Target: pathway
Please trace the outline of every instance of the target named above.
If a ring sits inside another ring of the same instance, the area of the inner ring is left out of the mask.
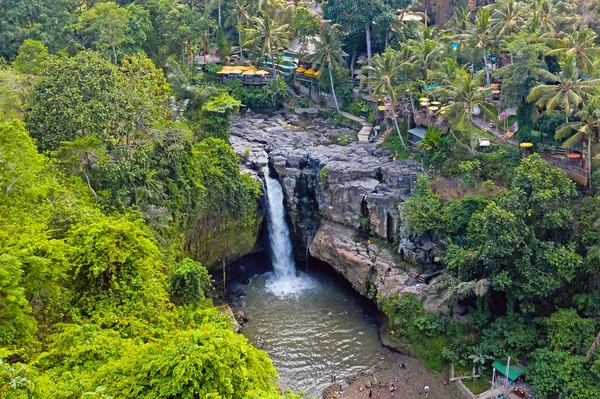
[[[362,127],[357,136],[359,142],[368,142],[370,133],[372,129],[372,125],[365,120],[361,118],[351,114],[344,111],[340,111],[340,114],[346,118],[356,122],[360,123]],[[295,111],[298,114],[315,114],[319,111],[328,112],[335,112],[335,109],[323,107],[313,107],[309,108],[296,108]]]
[[[361,130],[358,133],[358,142],[369,142],[369,136],[371,132],[373,126],[364,119],[356,116],[344,111],[340,111],[340,114],[346,118],[352,120],[361,124],[362,126]],[[320,110],[327,112],[332,112],[336,110],[328,108],[319,107]]]
[[[480,118],[475,117],[473,120],[473,124],[479,128],[492,134],[499,139],[504,139],[506,132],[502,129],[497,127],[495,128],[486,128],[486,121]],[[506,139],[505,142],[513,145],[518,147],[519,143],[516,140],[512,139]]]

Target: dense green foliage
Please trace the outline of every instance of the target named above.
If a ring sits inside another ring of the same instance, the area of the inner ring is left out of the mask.
[[[251,249],[257,237],[259,184],[239,171],[239,159],[226,142],[231,115],[239,109],[239,102],[199,78],[195,89],[181,81],[172,88],[162,73],[146,55],[123,53],[134,47],[126,25],[118,26],[126,36],[113,36],[115,26],[149,16],[136,6],[121,7],[113,3],[98,3],[78,18],[84,40],[101,37],[93,46],[106,54],[78,50],[73,56],[49,54],[43,44],[30,40],[24,43],[11,67],[0,67],[0,244],[0,398],[142,397],[279,397],[276,371],[265,353],[252,347],[243,336],[234,333],[230,319],[216,310],[205,295],[213,286],[206,267]],[[174,111],[169,102],[183,103],[191,89],[193,104],[182,114]],[[223,245],[224,237],[233,237]]]
[[[596,197],[576,202],[575,185],[563,172],[550,166],[537,155],[532,155],[515,168],[504,190],[480,191],[479,195],[468,194],[448,200],[440,185],[426,178],[420,178],[412,198],[403,204],[403,213],[410,235],[429,235],[442,245],[443,260],[449,274],[439,278],[430,285],[430,291],[439,293],[441,300],[451,307],[460,302],[472,307],[468,317],[478,337],[473,343],[462,336],[440,333],[429,339],[440,344],[436,365],[451,361],[468,371],[471,354],[524,361],[529,365],[527,377],[535,384],[536,394],[545,397],[594,397],[598,390],[597,370],[600,360],[597,355],[586,356],[598,329],[599,297],[590,284],[598,275],[595,223],[600,203]],[[408,302],[393,299],[382,306],[393,328],[403,331],[408,323],[402,319],[408,314],[419,315],[419,311],[405,311]],[[491,152],[462,170],[476,174],[469,176],[477,187],[481,182],[481,171],[488,168],[486,162],[495,162]],[[405,340],[397,343],[428,359],[428,352],[420,353],[422,336],[409,328]]]
[[[382,126],[393,130],[383,145],[398,159],[411,157],[433,173],[421,175],[410,199],[401,205],[405,232],[437,242],[433,261],[448,272],[429,285],[452,314],[458,305],[467,308],[466,323],[455,323],[450,316],[427,314],[415,296],[378,298],[393,333],[390,339],[437,369],[452,361],[462,372],[474,368],[486,374],[491,358],[528,362],[528,377],[540,398],[598,398],[600,375],[599,326],[600,197],[584,196],[564,174],[536,155],[521,160],[519,150],[508,143],[482,150],[477,140],[492,136],[479,128],[474,113],[489,120],[505,109],[517,109],[504,123],[520,123],[514,139],[534,143],[533,151],[551,153],[558,145],[582,152],[594,189],[600,175],[592,170],[596,165],[600,132],[598,95],[600,46],[597,1],[499,0],[474,10],[458,7],[452,20],[443,29],[430,26],[439,16],[428,1],[332,0],[322,3],[323,16],[287,1],[95,0],[0,0],[0,360],[0,398],[146,397],[151,398],[279,398],[275,371],[267,357],[231,331],[231,324],[207,299],[211,284],[209,270],[253,249],[262,218],[257,201],[261,187],[248,175],[239,174],[239,158],[227,143],[232,115],[242,107],[274,109],[285,105],[290,81],[277,76],[278,50],[297,37],[303,54],[312,40],[316,50],[301,59],[319,71],[318,90],[332,94],[336,104],[374,123],[376,112],[363,101],[353,102],[355,58],[366,52],[361,72],[370,86],[363,91],[390,101]],[[269,67],[276,78],[258,87],[230,81],[216,83],[220,65],[200,62],[206,49],[227,62],[234,53],[260,67]],[[416,120],[416,99],[425,96],[446,102],[436,117],[450,132],[430,128],[416,152],[407,146],[407,125]],[[493,80],[502,87],[498,97],[490,87]],[[412,20],[403,19],[409,5]]]

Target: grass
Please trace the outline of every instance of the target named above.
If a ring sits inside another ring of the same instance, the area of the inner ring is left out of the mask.
[[[385,141],[383,142],[382,147],[388,149],[393,152],[397,154],[397,159],[401,160],[410,158],[411,152],[404,149],[397,133],[394,129],[387,137]],[[405,144],[409,138],[407,136],[404,136]]]
[[[474,395],[478,395],[490,389],[490,385],[491,375],[490,370],[485,370],[482,376],[476,379],[475,384],[471,378],[463,379],[464,384]],[[457,376],[464,375],[468,376],[472,375],[472,369],[467,370],[457,367],[455,370],[455,375]]]

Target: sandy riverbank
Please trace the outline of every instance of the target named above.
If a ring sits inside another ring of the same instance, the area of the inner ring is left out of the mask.
[[[340,398],[349,399],[368,399],[369,389],[373,390],[373,399],[377,399],[376,392],[380,391],[381,399],[425,399],[424,387],[428,385],[430,389],[427,399],[446,399],[463,398],[460,394],[448,384],[444,384],[442,374],[427,370],[424,364],[419,360],[398,353],[386,348],[382,348],[380,359],[374,370],[339,381],[324,391],[323,398],[328,399]],[[398,379],[397,389],[392,397],[389,389],[390,383],[394,378]],[[343,395],[338,394],[340,383],[343,387]],[[405,369],[400,366],[404,361]]]

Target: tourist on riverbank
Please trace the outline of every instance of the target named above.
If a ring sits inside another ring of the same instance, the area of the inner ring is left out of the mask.
[[[424,388],[426,398],[427,397],[428,397],[429,388],[430,387],[426,385]]]
[[[372,393],[373,395],[371,388],[369,391],[368,398],[371,399],[372,399]]]
[[[342,395],[343,393],[343,389],[341,384],[339,387],[339,394]]]

